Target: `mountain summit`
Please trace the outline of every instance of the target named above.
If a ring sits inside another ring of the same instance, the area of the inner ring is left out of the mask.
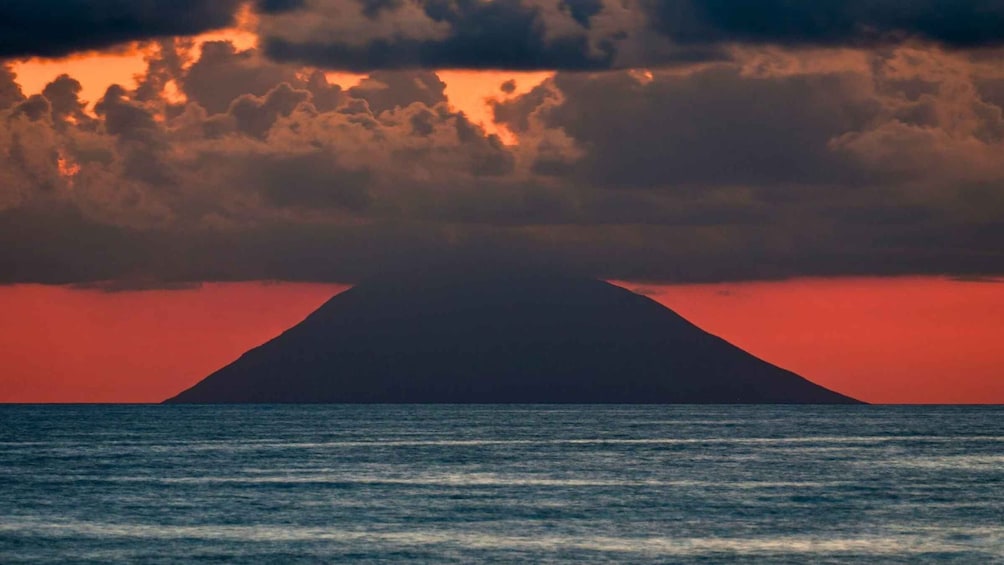
[[[759,359],[702,330],[653,300],[602,281],[548,273],[473,273],[383,277],[361,284],[334,297],[302,322],[165,402],[172,403],[795,403],[848,404],[858,402]]]

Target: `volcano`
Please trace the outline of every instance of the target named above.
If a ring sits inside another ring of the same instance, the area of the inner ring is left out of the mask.
[[[701,329],[651,299],[602,281],[549,273],[490,273],[390,276],[365,282],[337,295],[297,325],[165,402],[176,403],[757,403],[853,404],[858,401],[827,389],[758,358]]]

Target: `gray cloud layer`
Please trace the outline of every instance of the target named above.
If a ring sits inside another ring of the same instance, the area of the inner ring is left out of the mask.
[[[263,51],[240,51],[227,42],[207,43],[194,61],[179,42],[164,39],[136,88],[112,86],[92,109],[79,101],[80,85],[73,77],[59,76],[39,94],[25,96],[11,68],[0,64],[0,282],[171,284],[202,280],[282,279],[351,282],[377,271],[441,262],[443,256],[558,264],[602,277],[662,281],[746,280],[807,275],[952,274],[971,278],[1004,274],[1004,83],[999,2],[870,2],[759,2],[753,14],[740,2],[476,0],[269,0],[256,3],[262,15]],[[0,33],[0,53],[55,55],[141,37],[192,33],[229,22],[240,2],[185,2],[163,14],[141,2],[101,4],[123,9],[119,20],[81,15],[93,24],[46,41],[42,15],[12,36]],[[450,107],[445,83],[425,66],[563,69],[523,96],[509,83],[500,85],[493,115],[520,143],[508,146]],[[306,61],[324,67],[375,69],[357,86],[343,89]],[[18,14],[29,4],[17,1],[0,5],[0,22]],[[167,85],[176,85],[186,101],[166,95]]]
[[[1004,273],[1004,122],[999,95],[1004,73],[993,57],[921,47],[862,50],[743,49],[731,61],[646,72],[560,73],[523,96],[503,95],[493,104],[497,120],[516,134],[520,144],[507,146],[449,107],[443,82],[432,71],[376,72],[350,90],[329,83],[322,73],[285,65],[222,42],[208,44],[197,61],[186,62],[174,43],[166,42],[135,90],[112,86],[89,114],[78,100],[79,83],[60,76],[39,95],[25,97],[9,69],[0,70],[0,282],[156,281],[160,285],[197,280],[277,279],[352,281],[377,271],[460,256],[492,261],[545,261],[605,277],[667,281],[739,280],[809,275],[940,273],[975,276]],[[189,100],[172,104],[162,90],[172,80]]]

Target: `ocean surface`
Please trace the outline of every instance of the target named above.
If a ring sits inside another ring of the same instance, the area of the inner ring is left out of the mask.
[[[734,561],[762,563],[1004,563],[1004,407],[451,406],[0,406],[0,562],[374,562],[412,560],[437,563],[518,562],[712,563]]]

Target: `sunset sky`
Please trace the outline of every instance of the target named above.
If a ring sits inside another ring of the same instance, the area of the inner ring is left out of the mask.
[[[858,399],[885,403],[1004,403],[1004,145],[1004,3],[969,0],[808,2],[697,0],[192,0],[147,3],[124,0],[57,2],[43,13],[32,0],[0,2],[0,361],[0,402],[157,402],[294,324],[339,290],[386,269],[419,268],[443,256],[545,261],[636,289],[758,356]]]

